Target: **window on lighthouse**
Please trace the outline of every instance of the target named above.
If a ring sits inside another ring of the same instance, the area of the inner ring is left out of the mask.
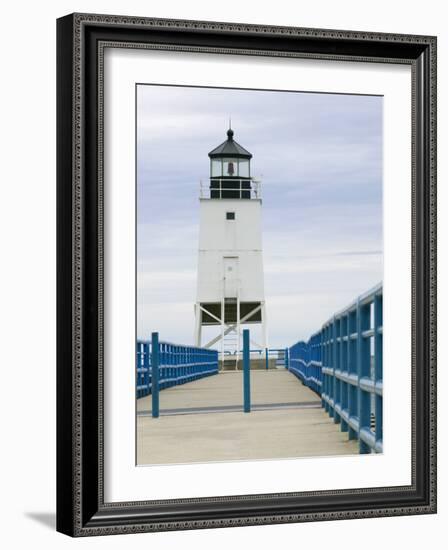
[[[235,220],[235,212],[226,212],[226,219],[229,220]]]

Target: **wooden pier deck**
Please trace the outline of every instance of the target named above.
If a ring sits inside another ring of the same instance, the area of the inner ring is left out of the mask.
[[[346,436],[320,406],[320,398],[287,371],[283,370],[251,370],[251,390],[252,412],[242,413],[243,390],[242,385],[242,373],[230,371],[179,386],[160,391],[160,417],[154,420],[151,415],[151,397],[140,398],[137,403],[137,464],[181,463],[305,457],[358,454],[358,445],[357,441],[348,441]]]

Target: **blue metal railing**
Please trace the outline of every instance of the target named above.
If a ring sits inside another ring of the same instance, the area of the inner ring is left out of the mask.
[[[289,370],[299,378],[304,384],[308,386],[320,395],[321,393],[322,379],[321,346],[321,332],[313,335],[307,343],[302,341],[297,343],[289,349]]]
[[[265,369],[268,370],[269,366],[269,359],[275,359],[276,366],[288,368],[289,352],[289,348],[265,348],[263,349],[250,349],[250,354],[261,357],[264,356],[265,362]]]
[[[308,386],[321,396],[323,406],[335,423],[339,423],[342,431],[347,432],[349,439],[359,439],[360,453],[382,452],[383,421],[382,338],[383,333],[382,288],[381,284],[361,296],[346,308],[336,314],[316,333],[306,342],[301,341],[289,348],[289,370]]]
[[[158,370],[157,368],[159,390],[193,381],[203,377],[218,374],[218,352],[214,350],[188,346],[177,345],[165,342],[158,342],[153,333],[153,341],[138,340],[136,346],[136,392],[137,398],[143,397],[152,393],[153,380],[152,371],[152,366],[154,355],[154,341],[158,346]]]

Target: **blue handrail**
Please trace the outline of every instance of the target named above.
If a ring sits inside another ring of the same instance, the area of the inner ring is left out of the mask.
[[[289,348],[289,371],[296,375],[303,383],[321,396],[324,409],[340,426],[342,432],[348,432],[349,439],[358,439],[360,453],[383,452],[383,414],[382,345],[383,325],[382,300],[383,294],[382,283],[364,294],[325,323],[320,331],[311,336],[308,342],[300,341]]]
[[[187,383],[203,377],[218,374],[218,352],[214,350],[189,346],[178,345],[161,341],[158,345],[158,389],[162,390],[173,386]],[[136,346],[136,392],[137,398],[143,397],[152,393],[152,385],[153,381],[151,361],[153,345],[151,341],[138,340]]]

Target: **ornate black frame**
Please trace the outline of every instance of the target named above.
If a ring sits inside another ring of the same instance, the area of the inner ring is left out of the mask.
[[[436,37],[193,21],[154,19],[108,15],[74,14],[57,20],[57,139],[58,316],[57,425],[57,530],[72,536],[80,536],[277,523],[432,513],[436,510]],[[413,77],[412,222],[412,342],[412,413],[413,419],[412,482],[410,486],[373,489],[289,493],[105,504],[103,496],[102,458],[102,238],[102,51],[108,46],[137,48],[147,47],[164,49],[359,61],[411,64]]]

